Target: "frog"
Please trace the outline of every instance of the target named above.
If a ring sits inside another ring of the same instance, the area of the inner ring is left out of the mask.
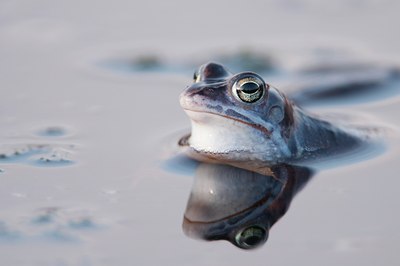
[[[283,163],[301,165],[323,158],[334,158],[364,147],[366,140],[370,139],[369,133],[377,129],[366,132],[356,127],[350,127],[345,123],[341,124],[305,110],[281,91],[265,81],[259,74],[249,71],[233,74],[224,66],[216,62],[209,62],[202,65],[195,71],[192,84],[186,87],[179,97],[180,105],[191,120],[191,133],[186,135],[179,140],[179,145],[184,148],[185,152],[189,157],[204,162],[215,162],[232,165],[246,169],[268,169],[272,166]],[[268,174],[263,170],[259,171],[264,174]]]
[[[195,178],[184,215],[182,227],[187,236],[210,241],[225,240],[242,249],[257,249],[266,243],[272,227],[287,211],[293,198],[309,181],[320,169],[317,164],[323,161],[333,162],[335,167],[339,165],[338,160],[349,164],[352,160],[345,155],[365,154],[372,144],[382,144],[382,137],[385,129],[369,120],[361,126],[352,120],[354,114],[327,115],[310,111],[304,108],[316,101],[333,97],[338,100],[343,95],[353,97],[386,86],[398,85],[398,71],[374,68],[349,70],[333,69],[334,78],[322,83],[323,77],[316,84],[301,84],[299,88],[283,91],[266,82],[261,75],[250,71],[241,72],[234,74],[221,64],[214,62],[210,62],[198,67],[193,76],[193,83],[185,88],[180,97],[180,104],[191,121],[191,132],[180,138],[179,143],[185,154],[196,162]],[[321,73],[319,69],[314,75],[328,77],[329,73]],[[377,154],[374,146],[373,153]]]

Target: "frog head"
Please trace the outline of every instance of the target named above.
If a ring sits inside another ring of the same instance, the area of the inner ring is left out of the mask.
[[[244,72],[236,74],[232,74],[222,65],[215,63],[207,63],[199,68],[194,74],[194,83],[187,87],[180,96],[180,103],[191,120],[192,131],[185,141],[190,148],[192,156],[201,159],[205,158],[232,161],[250,160],[273,161],[278,161],[282,158],[290,156],[290,151],[288,147],[288,140],[290,136],[293,122],[293,111],[285,96],[262,79],[258,74],[251,72]]]

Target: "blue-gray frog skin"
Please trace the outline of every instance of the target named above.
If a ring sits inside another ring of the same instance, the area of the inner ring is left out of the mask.
[[[191,134],[181,139],[180,144],[186,147],[187,154],[196,159],[207,162],[214,161],[235,165],[239,162],[259,162],[263,165],[275,165],[279,163],[296,163],[325,156],[334,156],[359,146],[363,142],[355,131],[345,129],[315,116],[307,113],[290,100],[282,93],[264,81],[260,76],[253,72],[231,73],[221,65],[216,63],[207,63],[199,68],[194,75],[194,83],[185,89],[180,96],[180,103],[191,120],[192,128]]]

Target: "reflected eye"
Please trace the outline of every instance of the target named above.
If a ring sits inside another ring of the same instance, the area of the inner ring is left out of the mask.
[[[266,241],[268,237],[268,233],[267,232],[263,227],[259,226],[250,226],[241,231],[235,236],[235,240],[238,246],[244,249],[249,249],[254,248],[262,244]]]
[[[242,101],[248,103],[253,103],[261,99],[264,93],[265,88],[264,84],[262,80],[254,76],[250,77],[246,77],[235,82],[233,86],[233,91],[236,96]]]

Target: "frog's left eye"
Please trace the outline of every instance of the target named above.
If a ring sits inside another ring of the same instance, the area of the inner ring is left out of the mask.
[[[193,75],[193,79],[194,83],[201,81],[200,80],[200,76],[198,72],[199,71],[195,71]]]
[[[248,103],[253,103],[261,99],[263,95],[265,92],[265,86],[263,81],[259,78],[255,76],[248,76],[250,77],[245,77],[235,82],[232,88],[235,95],[236,96],[242,101]]]

